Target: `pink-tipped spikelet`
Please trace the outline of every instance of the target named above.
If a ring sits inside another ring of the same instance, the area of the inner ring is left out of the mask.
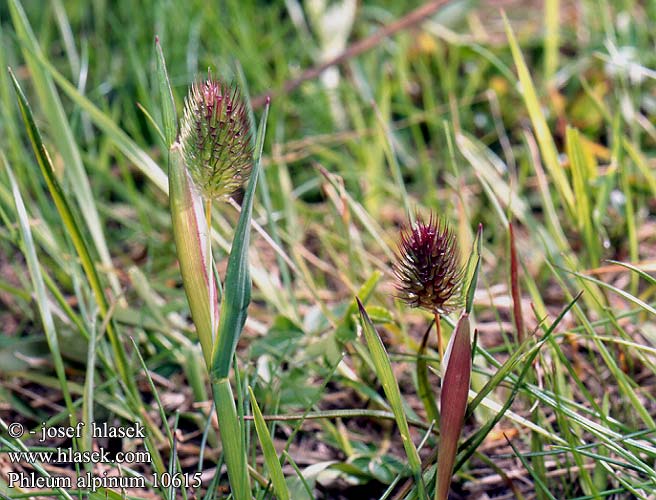
[[[180,132],[180,139],[186,164],[193,182],[206,199],[219,199],[229,197],[248,177],[251,169],[252,147],[249,123],[245,104],[237,88],[226,85],[209,77],[207,80],[193,84],[186,98]]]
[[[427,223],[418,217],[415,224],[401,232],[398,260],[394,266],[394,272],[398,281],[397,287],[400,298],[413,307],[420,307],[434,313],[449,313],[461,305],[460,290],[463,274],[458,247],[454,235],[445,223],[442,223],[431,215]]]

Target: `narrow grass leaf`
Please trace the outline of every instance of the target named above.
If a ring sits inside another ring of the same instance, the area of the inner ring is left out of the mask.
[[[532,166],[535,172],[535,178],[540,195],[544,220],[549,233],[542,235],[542,239],[547,248],[548,252],[552,253],[556,251],[567,252],[571,251],[569,244],[561,225],[561,217],[558,215],[551,191],[551,185],[543,168],[539,152],[539,147],[533,134],[530,131],[524,130],[524,137],[529,153],[529,162]],[[534,225],[539,235],[542,226]],[[550,250],[551,246],[555,250]],[[541,302],[541,298],[537,302]]]
[[[13,195],[23,246],[22,250],[26,260],[31,281],[34,288],[37,304],[46,339],[52,355],[56,373],[69,415],[71,425],[75,426],[77,422],[76,413],[69,390],[63,361],[59,345],[57,333],[51,311],[42,274],[30,228],[28,215],[20,192],[11,168],[7,163],[4,156],[0,151],[0,158],[6,167]]]
[[[243,437],[241,425],[229,379],[225,377],[220,379],[212,381],[212,386],[222,445],[222,449],[227,468],[230,485],[235,500],[251,500],[251,489],[247,464],[247,449]],[[221,473],[218,468],[216,474]]]
[[[141,103],[136,103],[137,108],[141,111],[148,122],[153,128],[163,143],[167,143],[167,140],[159,125],[155,119]]]
[[[388,125],[389,116],[384,117],[379,107],[373,101],[374,114],[376,118],[379,130],[379,141],[382,146],[385,156],[390,167],[391,173],[396,187],[395,191],[398,191],[406,213],[409,217],[413,217],[408,194],[403,178],[401,169],[398,161],[398,157],[394,142],[394,136]]]
[[[482,246],[482,238],[483,228],[482,224],[479,224],[476,239],[474,242],[475,251],[471,253],[467,263],[463,291],[466,290],[465,311],[469,314],[473,309],[474,297],[477,284],[480,267]]]
[[[540,149],[546,167],[553,180],[557,191],[569,215],[575,213],[575,200],[571,187],[559,160],[557,151],[553,137],[550,132],[529,71],[511,27],[504,14],[504,22],[509,43],[518,73],[522,96],[526,105]]]
[[[637,263],[639,259],[638,236],[638,221],[636,211],[636,202],[632,187],[632,180],[633,172],[631,171],[629,162],[624,159],[623,150],[619,146],[613,160],[618,166],[620,184],[624,197],[624,209],[626,229],[625,241],[628,243],[630,260]],[[638,294],[638,284],[636,274],[631,274],[631,290],[633,294]]]
[[[255,145],[255,158],[250,180],[246,191],[227,266],[217,339],[214,345],[211,367],[212,379],[220,379],[228,376],[235,349],[246,319],[248,305],[250,301],[251,289],[248,255],[250,236],[251,217],[258,176],[261,169],[261,160],[266,130],[266,122],[269,108],[267,104],[261,119]]]
[[[265,462],[269,471],[273,488],[279,500],[289,500],[290,496],[281,465],[274,446],[273,441],[251,388],[248,387],[256,430],[264,456]]]
[[[499,202],[513,213],[514,217],[524,223],[531,223],[531,211],[525,200],[514,191],[506,180],[502,177],[502,173],[507,171],[507,168],[500,158],[480,141],[473,137],[460,133],[456,137],[456,144],[463,155],[471,164],[485,188],[490,190],[495,194],[497,199],[490,197],[495,206],[496,211],[505,219],[504,211],[499,208]]]
[[[38,60],[59,86],[83,111],[87,113],[93,122],[130,161],[164,193],[168,193],[168,185],[166,175],[160,166],[123,131],[118,126],[113,119],[102,111],[87,98],[79,92],[77,88],[72,84],[40,53],[35,53]]]
[[[75,218],[71,211],[69,203],[55,175],[51,161],[35,123],[31,109],[19,84],[10,69],[10,74],[17,96],[19,106],[38,165],[63,223],[77,253],[92,290],[103,320],[108,316],[109,308],[99,276],[92,257]],[[107,331],[117,366],[122,380],[132,395],[136,394],[136,386],[128,368],[126,354],[115,329],[112,320],[108,322]]]
[[[587,275],[577,272],[563,270],[583,280],[596,284],[613,292],[643,309],[653,315],[656,315],[656,308],[645,302],[639,298],[626,291],[616,287],[613,285]]]
[[[84,451],[91,451],[93,444],[92,427],[94,419],[94,414],[95,400],[94,396],[95,390],[96,358],[97,354],[96,347],[97,333],[95,328],[91,328],[89,334],[87,350],[86,373],[84,383],[84,391],[82,403],[82,420],[84,423],[84,433],[82,437],[81,449]]]
[[[389,358],[382,341],[359,298],[356,298],[358,305],[362,327],[375,369],[378,378],[383,387],[387,399],[394,415],[402,440],[411,471],[412,471],[420,493],[420,498],[427,498],[421,474],[421,462],[417,450],[411,437],[403,406],[400,390],[393,372]]]
[[[426,357],[426,345],[434,322],[431,322],[424,335],[418,351],[418,355],[416,364],[417,394],[423,405],[429,422],[438,422],[439,418],[439,413],[433,392],[428,379],[428,361]]]
[[[635,272],[639,276],[649,283],[651,285],[656,286],[656,278],[655,278],[643,270],[633,264],[609,259],[608,262],[618,265]]]
[[[582,233],[586,242],[586,249],[589,254],[589,262],[591,266],[598,266],[601,251],[598,232],[593,229],[592,208],[592,202],[588,183],[591,178],[589,174],[589,170],[594,167],[588,165],[588,159],[584,152],[580,134],[575,128],[568,127],[566,133],[567,143],[566,147],[571,167],[574,190],[576,200],[575,213],[577,226]]]
[[[559,17],[560,11],[560,0],[546,0],[544,3],[544,19],[545,23],[544,46],[545,55],[544,60],[544,77],[548,84],[554,76],[558,67],[560,43],[560,21]]]
[[[385,232],[380,224],[371,216],[367,210],[346,191],[343,190],[343,184],[340,183],[341,179],[336,175],[329,172],[324,167],[319,167],[320,174],[336,189],[340,190],[349,207],[349,209],[355,217],[359,220],[363,227],[379,245],[381,249],[389,260],[394,261],[396,257],[394,252],[386,242],[386,240],[383,236]]]
[[[640,152],[637,146],[635,145],[626,138],[622,138],[622,145],[624,149],[645,179],[648,186],[652,194],[652,197],[656,197],[656,176],[644,156]]]
[[[171,449],[175,448],[173,435],[169,426],[167,418],[156,387],[153,381],[144,359],[141,354],[135,341],[131,338],[132,343],[150,387],[153,396],[157,405],[160,418],[165,428]],[[157,435],[149,435],[144,444],[151,453],[153,460],[153,465],[156,471],[161,474],[166,471],[163,460],[159,452],[158,443],[163,440],[163,436],[158,431]]]
[[[526,470],[530,473],[539,489],[548,499],[553,500],[558,500],[550,492],[548,487],[537,474],[535,474],[531,466],[524,456],[520,453],[510,440],[506,436],[506,441],[520,461]]]
[[[106,241],[102,229],[104,225],[101,221],[96,207],[88,176],[85,172],[80,153],[60,99],[52,79],[38,62],[38,58],[43,57],[40,47],[19,0],[10,0],[9,5],[12,19],[16,33],[23,47],[23,53],[31,74],[36,91],[53,133],[53,138],[58,150],[63,157],[66,166],[65,174],[70,180],[72,191],[81,210],[82,216],[91,235],[95,247],[104,266],[108,269],[112,269],[113,265]],[[107,277],[115,294],[119,295],[121,288],[116,273],[108,273]]]
[[[159,41],[159,37],[155,37],[155,41],[157,56],[157,72],[162,110],[162,117],[166,146],[170,148],[176,139],[177,131],[177,123],[175,103],[166,67],[166,63],[161,45]]]

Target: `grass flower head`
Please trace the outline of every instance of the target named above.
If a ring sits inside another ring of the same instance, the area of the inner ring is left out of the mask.
[[[394,273],[398,281],[397,286],[399,297],[412,307],[420,307],[434,313],[449,313],[461,305],[460,290],[463,272],[460,262],[459,250],[454,235],[446,224],[441,222],[431,214],[427,223],[418,216],[416,222],[409,228],[402,230],[398,259],[394,266]]]
[[[205,199],[225,199],[235,192],[249,176],[251,168],[252,148],[249,123],[245,104],[237,88],[208,77],[206,81],[194,83],[186,97],[180,131],[180,139],[186,164],[193,182]]]

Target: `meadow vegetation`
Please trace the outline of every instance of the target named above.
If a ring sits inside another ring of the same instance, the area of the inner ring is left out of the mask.
[[[1,498],[223,498],[360,499],[439,498],[435,478],[442,433],[444,359],[434,331],[437,318],[444,343],[471,326],[471,382],[462,431],[455,450],[450,498],[599,499],[655,499],[656,490],[656,1],[618,0],[435,2],[254,0],[105,2],[6,0],[0,4],[0,492]],[[232,329],[237,350],[219,348],[223,399],[218,398],[213,339],[194,326],[183,282],[168,197],[171,154],[189,87],[207,77],[240,86],[251,127],[257,185],[246,182],[230,199],[206,205],[214,262],[198,261],[214,278],[223,323],[250,297],[247,314],[218,329]],[[432,215],[451,228],[450,253],[459,247],[460,302],[439,312],[418,308],[397,288],[401,234]],[[90,452],[101,447],[116,452],[144,452],[149,459],[96,464],[12,461],[10,452],[71,449]],[[47,477],[112,476],[134,480],[82,492],[53,484],[41,488],[9,487],[10,472]],[[236,457],[228,458],[213,404],[234,396]],[[93,439],[92,423],[142,428],[145,436]],[[73,427],[82,423],[81,435],[37,441],[41,427]],[[239,486],[229,467],[244,455],[246,466]],[[38,432],[12,437],[11,424]]]

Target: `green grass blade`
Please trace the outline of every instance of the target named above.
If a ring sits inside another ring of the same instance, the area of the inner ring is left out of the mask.
[[[628,243],[629,253],[629,257],[632,262],[639,262],[639,245],[637,232],[638,224],[638,215],[636,212],[636,199],[634,193],[631,178],[634,173],[630,170],[628,162],[624,158],[623,149],[618,147],[616,153],[612,160],[618,165],[620,186],[624,196],[624,207],[626,230],[626,234],[625,238]],[[638,290],[637,275],[631,274],[631,290],[633,294],[637,294]]]
[[[542,480],[539,475],[534,472],[530,464],[510,440],[506,438],[507,442],[517,457],[521,462],[525,469],[530,473],[539,489],[544,495],[551,500],[558,500],[550,493],[549,488]]]
[[[64,93],[84,111],[88,114],[95,125],[104,132],[104,133],[129,160],[164,193],[168,193],[168,185],[166,175],[160,166],[123,131],[116,125],[115,121],[96,106],[87,98],[79,92],[77,88],[72,84],[40,53],[36,53],[37,60],[47,71]]]
[[[267,467],[271,476],[271,481],[278,500],[289,500],[290,496],[280,462],[275,449],[265,421],[251,388],[249,386],[249,391],[255,426],[262,449]]]
[[[235,404],[233,392],[228,378],[221,379],[212,381],[212,386],[224,457],[227,466],[227,470],[233,495],[236,500],[251,500],[251,488],[248,474],[246,449],[239,418]]]
[[[165,428],[169,444],[172,450],[175,447],[173,434],[170,429],[166,415],[162,403],[147,366],[141,354],[135,341],[131,338],[132,343],[150,387],[151,391],[156,403],[160,418]],[[159,451],[156,440],[164,438],[160,435],[158,436],[150,436],[145,440],[144,444],[151,453],[155,470],[161,474],[166,471],[163,460]]]
[[[82,234],[63,191],[55,175],[53,167],[44,145],[39,131],[35,123],[31,109],[19,84],[10,69],[10,74],[17,96],[19,106],[28,135],[42,175],[47,185],[61,219],[79,257],[103,319],[108,316],[109,308],[99,276],[93,260]],[[136,394],[136,385],[127,365],[127,360],[124,349],[113,326],[113,321],[108,321],[107,330],[117,366],[123,382],[132,394]]]
[[[545,20],[544,48],[545,52],[544,65],[545,78],[548,84],[555,74],[558,68],[558,64],[560,43],[560,21],[559,17],[560,11],[560,0],[547,0],[544,2]]]
[[[475,249],[470,256],[467,263],[463,291],[463,293],[466,289],[465,299],[465,310],[468,314],[472,312],[476,288],[477,286],[481,261],[482,243],[483,227],[481,223],[479,225],[476,237],[473,245]]]
[[[626,138],[622,138],[622,146],[637,167],[644,178],[652,194],[652,197],[656,197],[656,175],[646,160],[637,147]]]
[[[228,376],[233,357],[239,337],[246,319],[248,305],[250,301],[251,285],[248,257],[250,234],[251,217],[257,182],[261,167],[261,160],[266,130],[266,123],[269,107],[266,105],[259,127],[255,145],[255,152],[254,165],[242,205],[242,208],[227,266],[217,339],[213,348],[211,369],[213,380],[221,379]]]
[[[56,373],[58,378],[66,406],[69,413],[71,426],[75,426],[77,422],[76,413],[69,390],[63,361],[59,345],[57,333],[51,311],[44,281],[39,263],[26,209],[20,192],[12,171],[3,154],[0,151],[0,159],[7,169],[15,204],[23,246],[22,250],[26,260],[31,281],[33,285],[42,325],[52,355]]]
[[[428,378],[428,360],[426,354],[426,345],[434,322],[431,322],[423,337],[417,354],[418,356],[416,364],[417,394],[421,401],[425,409],[427,418],[429,422],[438,422],[439,418],[439,413],[432,388]]]
[[[384,117],[380,109],[375,103],[373,103],[374,113],[379,131],[379,141],[382,146],[383,150],[391,171],[391,175],[395,185],[395,191],[398,191],[406,213],[412,220],[414,216],[413,212],[411,208],[409,196],[404,182],[400,165],[399,166],[398,155],[394,143],[394,136],[388,125],[389,117],[387,116]]]
[[[535,134],[537,138],[545,165],[554,182],[557,191],[567,211],[570,215],[575,213],[575,199],[571,187],[558,158],[558,154],[553,137],[550,132],[528,68],[522,54],[521,50],[508,21],[504,14],[504,20],[508,39],[517,70],[525,104],[529,113]]]
[[[582,280],[588,281],[607,289],[615,293],[630,302],[640,307],[651,314],[656,316],[656,308],[628,292],[591,276],[588,276],[582,273],[565,270],[564,271],[576,276]]]
[[[155,40],[157,56],[157,72],[162,110],[162,117],[166,146],[170,148],[176,138],[177,132],[177,121],[175,103],[166,67],[166,63],[160,42],[157,36]]]
[[[567,142],[567,153],[570,161],[574,191],[576,199],[575,215],[578,228],[583,234],[589,258],[589,262],[590,266],[594,267],[598,265],[601,252],[600,243],[598,236],[598,232],[594,230],[593,226],[592,211],[592,202],[588,185],[590,179],[589,172],[590,168],[587,164],[588,160],[584,154],[582,141],[579,132],[571,127],[568,127],[566,132]]]
[[[609,259],[608,262],[618,265],[635,272],[639,276],[651,285],[656,287],[656,278],[655,278],[643,270],[629,263]]]
[[[423,484],[421,462],[416,448],[412,440],[403,406],[400,390],[393,372],[389,357],[383,343],[359,298],[356,298],[358,304],[362,326],[365,337],[378,378],[383,387],[387,399],[394,414],[397,425],[399,429],[409,465],[419,489],[420,498],[426,498],[426,492]]]
[[[83,451],[92,450],[93,445],[92,426],[94,419],[94,411],[95,403],[94,392],[96,388],[95,376],[96,372],[97,342],[97,331],[93,327],[89,333],[87,351],[86,370],[82,407],[82,419],[85,427],[81,442],[81,448]]]
[[[102,229],[104,225],[101,221],[97,210],[90,184],[82,163],[81,155],[58,94],[52,79],[38,62],[37,58],[42,56],[41,50],[27,18],[18,0],[11,0],[9,5],[15,30],[20,41],[24,48],[24,56],[31,73],[33,82],[43,109],[53,132],[53,138],[58,150],[63,157],[66,166],[65,174],[69,177],[73,192],[102,263],[108,269],[112,269],[113,265],[106,241]],[[113,273],[108,273],[108,279],[115,294],[120,294],[120,285],[117,276]]]

